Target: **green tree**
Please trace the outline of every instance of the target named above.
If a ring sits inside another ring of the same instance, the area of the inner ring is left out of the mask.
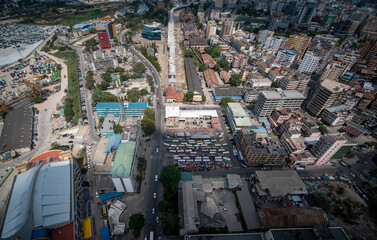
[[[70,122],[72,119],[74,115],[73,106],[73,102],[72,98],[68,97],[66,97],[65,100],[64,109],[64,113],[66,121],[66,122]]]
[[[5,118],[8,113],[8,111],[3,111],[1,114],[2,119],[6,119]]]
[[[278,86],[278,85],[277,81],[273,81],[275,82],[272,82],[271,87],[273,87],[274,88]]]
[[[345,154],[345,157],[348,158],[354,158],[355,156],[355,155],[351,150]]]
[[[163,200],[159,202],[158,206],[158,210],[161,212],[167,212],[171,209],[170,206],[169,202],[165,200]]]
[[[206,102],[206,96],[204,95],[202,95],[202,102]]]
[[[193,100],[194,93],[192,92],[187,92],[184,96],[184,101],[187,102],[192,102]]]
[[[180,173],[176,166],[171,165],[169,166],[163,167],[163,168],[160,175],[160,181],[164,187],[165,191],[172,192],[170,193],[176,194],[178,191],[178,184],[180,180]]]
[[[208,69],[204,64],[200,64],[199,67],[199,71],[203,71],[207,69]]]
[[[133,72],[137,74],[142,74],[144,73],[146,68],[144,64],[142,63],[138,63],[140,62],[136,63],[133,65]]]
[[[116,134],[121,134],[123,131],[123,127],[119,124],[113,123],[113,132]]]
[[[130,102],[138,102],[139,98],[140,100],[141,95],[139,90],[137,89],[139,88],[133,88],[127,91],[127,100]]]
[[[231,76],[229,81],[232,86],[237,86],[241,85],[242,81],[241,79],[241,75],[239,74],[234,74]]]
[[[52,143],[51,144],[50,150],[56,150],[61,149],[61,145],[57,144],[59,143],[54,142]]]
[[[146,108],[144,112],[144,117],[147,118],[151,119],[151,120],[155,121],[155,111],[149,108]]]
[[[33,98],[33,102],[36,103],[41,103],[42,101],[42,97],[41,96],[37,96]]]
[[[141,127],[144,133],[148,135],[152,134],[155,130],[156,126],[155,128],[155,122],[151,119],[144,117],[143,118],[141,121]]]
[[[129,228],[133,230],[133,234],[136,239],[140,234],[141,228],[143,228],[145,224],[145,220],[143,215],[141,213],[137,213],[130,216],[129,221]]]
[[[92,103],[93,105],[97,105],[97,103],[102,102],[117,102],[118,100],[116,96],[108,92],[104,92],[100,89],[98,89],[94,91],[92,95]]]
[[[322,135],[329,133],[328,129],[327,128],[327,127],[322,124],[320,125],[319,125],[318,129],[319,129]]]
[[[144,95],[148,94],[148,91],[145,89],[141,89],[140,92],[140,94],[144,96]]]
[[[220,105],[225,106],[225,107],[229,105],[228,104],[229,102],[233,102],[233,99],[229,97],[224,97],[226,98],[222,98],[220,102]]]

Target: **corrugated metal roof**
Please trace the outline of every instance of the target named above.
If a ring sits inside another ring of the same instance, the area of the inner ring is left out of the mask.
[[[112,150],[117,149],[118,149],[119,143],[120,145],[121,138],[121,134],[113,134],[115,135],[111,135],[108,142],[106,146],[105,153],[110,153]]]
[[[133,159],[136,145],[136,142],[132,141],[125,143],[120,143],[118,147],[111,171],[111,175],[114,176],[130,176]]]
[[[111,199],[122,196],[123,195],[125,194],[122,192],[110,192],[106,193],[100,194],[100,197],[101,201],[105,201]]]
[[[132,102],[128,103],[128,108],[144,108],[144,109],[148,107],[148,103],[146,102]]]
[[[118,109],[120,108],[120,104],[117,102],[100,102],[96,105],[96,109]],[[124,104],[122,103],[123,108],[124,108]]]

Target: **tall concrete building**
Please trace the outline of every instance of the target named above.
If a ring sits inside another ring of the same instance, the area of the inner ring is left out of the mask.
[[[260,118],[269,117],[273,111],[273,110],[281,108],[290,109],[295,109],[300,107],[302,103],[305,98],[301,93],[296,90],[284,90],[278,89],[275,91],[262,91],[259,95],[257,101],[256,108],[256,115]]]
[[[228,36],[232,35],[233,31],[233,28],[234,22],[232,18],[226,18],[223,24],[222,35],[223,36]]]
[[[319,116],[323,109],[327,107],[331,107],[336,105],[340,103],[345,96],[349,88],[349,86],[341,83],[329,80],[324,80],[316,89],[312,97],[309,101],[307,105],[307,109],[312,113],[317,116]]]
[[[217,25],[215,21],[211,20],[212,21],[209,21],[207,25],[206,37],[208,40],[211,36],[215,36],[216,34]]]
[[[276,63],[282,66],[284,66],[288,67],[295,61],[297,54],[293,51],[292,51],[283,50],[279,51],[275,60]]]
[[[320,81],[322,81],[326,79],[338,82],[340,77],[344,74],[347,69],[347,67],[345,64],[338,62],[334,62],[336,63],[328,64],[325,70],[321,76]]]
[[[223,6],[223,0],[216,0],[215,5],[216,8],[222,8]]]
[[[304,57],[298,69],[298,71],[304,72],[307,73],[313,73],[316,68],[321,58],[312,52],[307,52]]]
[[[298,35],[291,35],[288,40],[285,46],[286,49],[294,49],[300,52],[299,58],[301,59],[304,55],[312,39],[313,38],[309,37],[305,34],[302,34]]]
[[[307,1],[301,11],[300,16],[298,22],[298,23],[303,24],[309,24],[311,21],[315,13],[318,3],[313,1]]]
[[[265,42],[268,37],[273,37],[274,33],[274,31],[266,30],[260,30],[258,33],[257,40],[262,43],[266,43]]]
[[[327,135],[323,135],[319,140],[312,148],[310,151],[317,159],[315,165],[323,165],[327,163],[331,158],[340,148],[346,144],[347,140],[344,136]]]

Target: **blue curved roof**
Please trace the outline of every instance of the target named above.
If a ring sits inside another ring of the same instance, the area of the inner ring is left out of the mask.
[[[144,108],[144,109],[148,107],[148,103],[146,102],[131,102],[128,104],[128,108]]]
[[[118,147],[121,141],[121,134],[113,134],[115,135],[111,135],[108,142],[106,146],[105,153],[110,153],[112,150],[117,149],[118,149]]]

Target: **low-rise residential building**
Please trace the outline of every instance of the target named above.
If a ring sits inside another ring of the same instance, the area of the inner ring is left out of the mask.
[[[197,71],[195,67],[194,60],[191,58],[186,58],[185,57],[184,62],[186,77],[188,91],[192,92],[194,93],[193,100],[195,102],[201,102],[202,100],[202,91],[199,78]]]
[[[237,101],[238,101],[242,100],[242,89],[239,87],[215,87],[213,91],[214,96],[216,101],[222,100],[224,98],[229,97],[234,100]]]
[[[256,197],[271,201],[282,200],[285,196],[302,196],[308,194],[305,183],[300,178],[296,171],[292,170],[276,170],[272,171],[255,171],[255,174],[252,175],[251,180],[253,191],[258,195]]]
[[[224,82],[225,83],[229,83],[230,77],[228,73],[229,72],[227,72],[223,70],[220,72],[220,76],[221,78]]]
[[[181,92],[177,92],[175,88],[171,86],[170,85],[167,89],[166,87],[166,95],[165,93],[166,98],[166,102],[183,102],[184,96],[185,95]]]
[[[237,140],[243,155],[246,164],[253,166],[282,166],[284,163],[287,156],[286,152],[280,144],[279,139],[257,139],[255,133],[249,129],[241,129],[237,135]]]
[[[203,64],[207,67],[212,69],[214,68],[216,63],[214,59],[213,59],[211,55],[207,54],[202,54]]]
[[[217,85],[218,86],[220,85],[218,77],[216,72],[212,69],[207,69],[203,71],[204,76],[206,83],[207,86],[210,87],[213,85]]]
[[[343,125],[345,123],[352,120],[353,116],[355,115],[353,112],[346,110],[345,105],[337,105],[339,106],[329,107],[325,108],[322,112],[320,116],[321,119],[327,124],[331,126]]]
[[[285,121],[291,118],[292,117],[292,113],[287,111],[288,110],[282,109],[274,109],[272,113],[268,118],[269,123],[270,123],[272,128],[276,128],[277,127]]]
[[[244,87],[242,88],[242,92],[243,100],[247,103],[253,103],[251,102],[256,101],[260,92],[253,88],[248,88]]]
[[[252,126],[249,115],[247,114],[239,103],[228,103],[227,112],[227,116],[233,133],[237,132],[243,128],[247,128]]]
[[[204,49],[207,45],[207,39],[205,38],[190,38],[189,43],[190,48],[197,50],[202,53],[204,52]]]
[[[271,87],[272,81],[265,77],[261,77],[259,78],[251,78],[249,82],[250,87],[257,88],[267,88]]]
[[[316,165],[323,165],[328,163],[331,158],[340,148],[346,144],[347,140],[344,136],[328,135],[323,135],[319,140],[310,150],[312,154],[316,157],[317,157]]]

